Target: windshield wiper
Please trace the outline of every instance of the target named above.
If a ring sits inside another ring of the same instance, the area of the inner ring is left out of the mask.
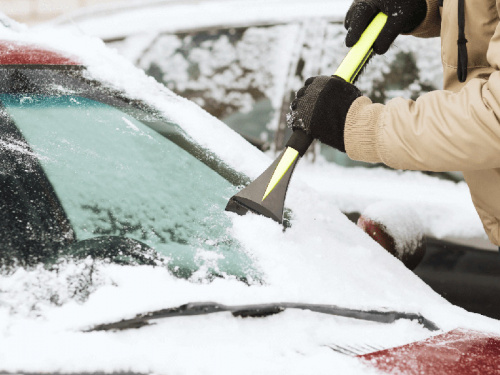
[[[419,314],[393,311],[361,310],[344,308],[333,305],[310,304],[298,303],[277,303],[230,306],[213,302],[199,302],[186,304],[176,307],[164,309],[137,315],[135,318],[121,320],[117,322],[97,325],[85,331],[87,332],[96,331],[121,330],[139,328],[151,324],[152,320],[182,316],[204,315],[221,312],[231,312],[234,317],[264,317],[276,314],[289,309],[296,309],[305,310],[332,315],[382,323],[392,323],[400,319],[415,320],[425,328],[431,331],[436,331],[440,328],[431,321]]]

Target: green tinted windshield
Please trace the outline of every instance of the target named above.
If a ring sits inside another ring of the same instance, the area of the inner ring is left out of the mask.
[[[0,99],[16,125],[35,152],[59,199],[75,232],[78,241],[105,235],[130,237],[145,243],[167,258],[169,268],[178,275],[187,277],[198,271],[201,277],[228,274],[243,278],[253,277],[252,263],[235,240],[226,233],[231,223],[223,211],[227,201],[238,189],[182,148],[135,118],[114,107],[87,98],[69,95],[55,96],[1,94]],[[164,133],[175,131],[176,126],[167,122],[154,125]]]

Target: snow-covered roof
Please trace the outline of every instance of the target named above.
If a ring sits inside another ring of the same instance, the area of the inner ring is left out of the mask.
[[[66,56],[57,51],[53,51],[46,48],[41,48],[37,45],[21,43],[10,41],[0,41],[0,65],[66,65],[64,66],[73,65],[80,65],[80,62],[70,56]]]

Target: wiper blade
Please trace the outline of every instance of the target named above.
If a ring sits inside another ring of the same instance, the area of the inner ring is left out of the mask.
[[[401,319],[411,320],[415,320],[425,328],[431,331],[436,331],[440,329],[436,324],[419,314],[393,311],[361,310],[344,308],[333,305],[310,304],[298,303],[277,303],[230,306],[213,302],[199,302],[186,304],[176,307],[163,309],[138,315],[130,319],[126,319],[116,322],[97,325],[87,330],[85,332],[116,330],[122,330],[142,327],[151,324],[152,320],[182,316],[204,315],[222,312],[231,312],[234,317],[264,317],[276,314],[289,309],[294,309],[307,310],[319,313],[389,324]]]

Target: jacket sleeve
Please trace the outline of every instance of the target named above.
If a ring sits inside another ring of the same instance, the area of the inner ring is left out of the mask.
[[[389,101],[386,105],[374,104],[366,97],[359,97],[353,104],[349,110],[347,117],[344,137],[347,153],[352,159],[370,162],[381,162],[395,169],[426,170],[431,171],[470,171],[494,168],[500,168],[500,72],[497,65],[495,72],[491,74],[488,80],[473,77],[458,93],[441,90],[428,93],[414,101],[398,98]]]
[[[432,37],[436,37],[440,35],[441,23],[441,18],[439,8],[439,0],[425,0],[427,4],[427,12],[426,17],[418,27],[409,34],[418,37],[427,38]]]

